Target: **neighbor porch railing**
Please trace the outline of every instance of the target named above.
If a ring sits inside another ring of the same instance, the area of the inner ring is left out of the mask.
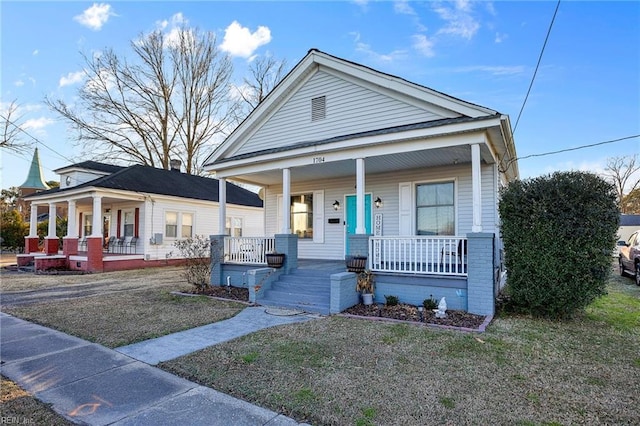
[[[422,236],[401,237],[369,237],[369,257],[368,266],[371,271],[379,272],[425,274],[467,276],[467,239],[463,237],[444,237]]]
[[[249,264],[266,264],[266,254],[275,251],[275,238],[255,237],[224,237],[224,263]]]

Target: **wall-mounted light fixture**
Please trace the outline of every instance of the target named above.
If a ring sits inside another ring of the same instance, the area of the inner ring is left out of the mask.
[[[378,208],[382,205],[382,199],[381,201],[380,197],[377,197],[374,202],[377,209]]]
[[[340,208],[340,202],[337,200],[336,199],[332,205],[335,211],[339,210]]]

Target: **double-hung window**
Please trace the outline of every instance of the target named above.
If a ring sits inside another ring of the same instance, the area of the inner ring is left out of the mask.
[[[135,219],[133,211],[125,211],[124,214],[124,229],[123,229],[125,238],[126,237],[130,237],[134,236],[134,223]]]
[[[193,215],[190,213],[183,213],[182,215],[181,234],[182,238],[190,238],[194,235],[192,233],[193,231]]]
[[[177,212],[165,212],[165,236],[168,238],[177,238],[178,216]]]
[[[242,218],[236,217],[228,217],[227,215],[226,220],[225,230],[226,234],[232,237],[242,237],[242,232],[243,222]]]
[[[447,182],[443,182],[419,184],[416,187],[416,230],[418,235],[455,235],[455,207],[454,203],[455,197],[454,191],[455,187],[453,180]]]
[[[84,225],[83,223],[84,231],[84,235],[85,237],[91,235],[92,235],[92,227],[93,215],[91,214],[85,214],[84,217]]]
[[[307,194],[295,195],[291,197],[290,211],[291,217],[291,223],[293,231],[300,238],[313,238],[313,196],[312,192]]]

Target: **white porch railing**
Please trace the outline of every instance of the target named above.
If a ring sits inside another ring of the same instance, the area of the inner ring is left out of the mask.
[[[224,237],[224,263],[249,264],[266,264],[266,254],[275,251],[275,238],[255,237]]]
[[[412,237],[369,237],[369,270],[380,272],[467,276],[467,239],[463,237],[456,237],[410,236]]]

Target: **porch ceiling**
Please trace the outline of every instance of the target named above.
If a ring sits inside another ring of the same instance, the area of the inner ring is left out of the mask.
[[[434,149],[428,149],[412,152],[370,157],[365,157],[365,168],[366,174],[379,174],[412,169],[444,166],[458,164],[471,163],[471,151],[469,146],[459,146]],[[356,170],[355,160],[342,160],[308,165],[302,167],[292,167],[290,170],[292,182],[298,182],[355,176]],[[279,168],[259,173],[233,176],[233,180],[236,180],[261,186],[275,185],[282,183],[282,172]],[[481,145],[481,158],[486,163],[493,163],[491,153],[485,145]]]

